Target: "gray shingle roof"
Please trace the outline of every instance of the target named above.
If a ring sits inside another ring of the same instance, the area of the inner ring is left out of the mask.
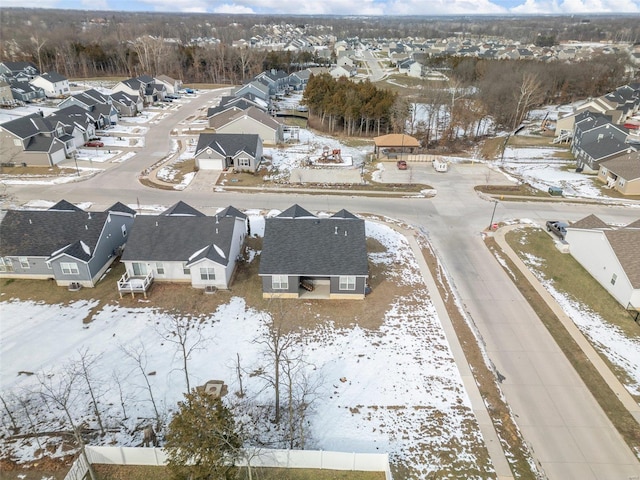
[[[200,134],[195,154],[196,156],[204,149],[209,148],[226,157],[232,157],[243,151],[255,158],[258,146],[259,135],[255,134]]]
[[[229,256],[235,222],[235,217],[221,217],[196,216],[138,215],[131,230],[122,258],[126,261],[176,261],[192,263],[205,257],[226,266],[229,260]]]
[[[626,155],[603,162],[600,165],[627,181],[631,181],[640,179],[640,152],[633,152]]]
[[[116,202],[116,203],[104,211],[109,212],[117,212],[124,213],[132,215],[136,215],[137,212],[129,207],[125,205],[120,202]]]
[[[179,216],[202,217],[206,215],[199,211],[182,201],[179,201],[160,214],[163,216]]]
[[[67,78],[63,76],[56,72],[48,72],[50,73],[45,73],[41,75],[40,76],[44,79],[50,82],[54,83],[61,82],[67,80]]]
[[[259,269],[259,275],[296,275],[305,276],[368,275],[368,262],[367,258],[364,220],[353,218],[320,218],[297,214],[307,211],[295,205],[285,212],[288,212],[296,207],[299,211],[288,217],[277,216],[265,219],[265,231]]]
[[[216,213],[216,216],[221,217],[235,217],[243,219],[245,219],[248,217],[243,213],[239,211],[239,210],[232,206],[229,206],[224,209]]]
[[[45,211],[11,210],[7,211],[0,225],[0,236],[3,240],[0,244],[0,256],[14,255],[48,257],[55,253],[59,253],[63,248],[68,253],[79,256],[83,261],[89,258],[79,242],[83,242],[93,252],[109,213],[101,212],[93,212],[89,213],[78,209],[70,210],[50,210]]]

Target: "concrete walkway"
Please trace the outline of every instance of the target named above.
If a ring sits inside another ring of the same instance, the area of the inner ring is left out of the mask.
[[[640,423],[640,406],[618,379],[571,319],[566,314],[552,296],[531,272],[509,245],[506,240],[505,235],[510,231],[522,227],[519,225],[512,225],[498,229],[493,235],[499,246],[527,279],[545,302],[558,318],[562,324],[608,385],[632,416]]]

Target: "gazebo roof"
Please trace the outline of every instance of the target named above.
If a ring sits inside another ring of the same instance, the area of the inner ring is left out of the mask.
[[[374,140],[376,147],[419,147],[420,145],[419,141],[415,138],[405,134],[389,134],[384,136],[375,137]]]

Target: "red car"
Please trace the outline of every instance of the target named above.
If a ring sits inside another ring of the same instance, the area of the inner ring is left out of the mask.
[[[407,162],[403,160],[399,160],[398,162],[397,160],[397,168],[400,170],[407,170],[408,166],[407,167]]]
[[[86,142],[84,146],[87,147],[104,147],[104,143],[100,141],[88,141],[90,142]]]

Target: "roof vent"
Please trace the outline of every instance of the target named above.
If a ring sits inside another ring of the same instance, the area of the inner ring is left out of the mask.
[[[216,232],[215,230],[216,235],[219,233],[218,228],[216,228]]]
[[[32,220],[30,218],[29,220],[29,224],[31,225],[32,224]]]
[[[347,233],[346,229],[344,233],[345,237],[347,236]]]
[[[88,225],[85,224],[85,230],[88,230]]]
[[[158,221],[156,221],[155,224],[156,227],[158,227]]]
[[[338,233],[338,227],[336,226],[334,227],[335,231],[334,229],[334,234],[337,235]]]

